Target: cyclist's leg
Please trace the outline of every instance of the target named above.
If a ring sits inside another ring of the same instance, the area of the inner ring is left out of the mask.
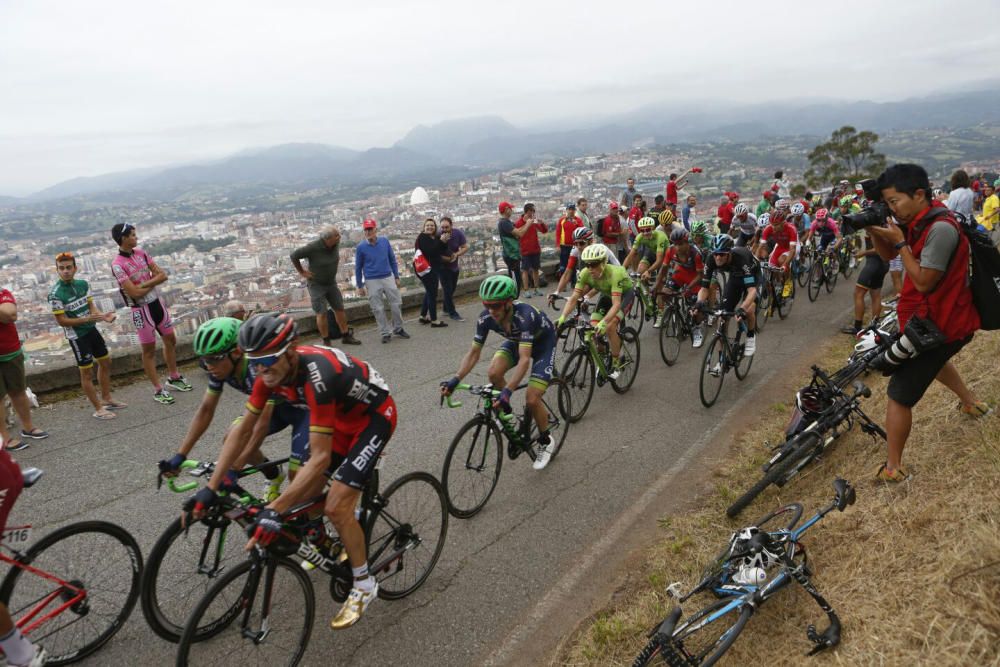
[[[34,656],[35,650],[31,642],[24,637],[14,624],[6,605],[0,602],[0,646],[3,650],[9,663],[14,664],[19,663],[26,664],[31,661]],[[0,496],[0,532],[5,528],[7,517],[23,488],[23,476],[20,468],[7,451],[0,449],[0,490],[4,492]]]
[[[488,370],[488,377],[492,385],[497,388],[501,389],[505,386],[505,375],[508,370],[514,366],[518,355],[516,342],[505,340],[496,352],[493,357]]]
[[[556,339],[553,334],[540,340],[533,345],[532,354],[532,366],[526,394],[526,406],[530,411],[539,429],[540,439],[544,440],[549,428],[548,417],[548,412],[542,400],[552,376],[555,361]]]

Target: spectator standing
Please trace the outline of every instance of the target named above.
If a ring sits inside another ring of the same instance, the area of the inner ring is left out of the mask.
[[[676,208],[678,201],[678,192],[677,173],[670,173],[666,187],[665,204],[676,217]]]
[[[440,228],[440,238],[448,247],[448,254],[452,257],[451,261],[445,263],[441,272],[441,280],[443,295],[443,310],[453,321],[464,321],[463,317],[458,313],[454,303],[454,296],[460,272],[459,258],[469,251],[469,244],[462,230],[455,228],[450,217],[441,217]]]
[[[886,462],[877,471],[878,479],[889,482],[904,481],[908,476],[901,465],[901,456],[912,426],[913,409],[936,378],[959,397],[961,411],[970,416],[981,417],[992,413],[991,408],[978,400],[965,384],[950,359],[971,340],[980,323],[967,280],[970,246],[950,212],[930,197],[931,188],[926,171],[916,164],[898,164],[890,167],[878,177],[878,186],[896,221],[887,221],[887,227],[867,227],[879,255],[887,261],[899,254],[903,262],[905,275],[897,307],[900,331],[904,331],[912,317],[919,315],[931,321],[943,334],[944,342],[915,356],[899,360],[887,388],[888,399],[886,421],[888,453]]]
[[[618,202],[611,202],[609,206],[609,214],[598,223],[598,233],[604,245],[615,250],[620,262],[624,260],[625,254],[624,235]]]
[[[959,169],[954,172],[950,180],[951,192],[949,193],[946,205],[952,212],[961,214],[968,222],[974,222],[973,212],[974,198],[974,194],[970,187],[970,178],[965,170]]]
[[[686,200],[686,204],[682,210],[682,223],[685,229],[690,230],[690,223],[697,218],[696,208],[697,200],[694,195],[689,195]]]
[[[241,301],[235,299],[231,299],[224,304],[223,309],[223,316],[245,321],[253,313],[247,310]]]
[[[96,326],[97,322],[114,322],[115,312],[102,313],[98,310],[90,293],[89,283],[75,278],[77,267],[74,255],[68,251],[56,255],[56,268],[60,278],[51,289],[48,298],[52,312],[57,322],[63,329],[74,355],[80,375],[82,389],[95,410],[92,417],[102,420],[114,419],[116,415],[113,410],[124,408],[127,404],[113,399],[111,391],[110,369],[111,365],[110,355],[104,340]],[[100,400],[92,378],[95,360],[98,366],[97,375],[101,393]]]
[[[790,181],[784,178],[783,170],[777,170],[774,174],[774,180],[772,186],[772,191],[775,191],[779,199],[787,199],[791,197],[790,191],[791,185]]]
[[[176,340],[168,308],[160,296],[158,286],[168,280],[167,274],[141,249],[137,247],[138,241],[135,227],[127,223],[118,223],[112,227],[111,236],[120,249],[111,266],[113,275],[118,283],[125,304],[131,308],[131,316],[141,348],[143,368],[154,389],[154,400],[163,404],[172,404],[175,400],[160,384],[156,363],[156,335],[159,334],[163,344],[163,357],[168,370],[168,377],[165,383],[166,387],[183,392],[192,390],[192,386],[178,371],[175,352]]]
[[[731,226],[734,213],[734,204],[728,194],[722,197],[717,211],[719,232],[723,234],[728,234]]]
[[[557,274],[560,278],[567,268],[569,258],[573,248],[574,234],[575,230],[584,225],[582,219],[578,217],[575,203],[570,202],[565,205],[566,212],[564,216],[557,221],[556,228],[556,242],[559,252],[559,265]]]
[[[377,222],[373,219],[366,219],[363,223],[364,240],[355,247],[355,279],[360,295],[367,297],[381,335],[382,343],[388,343],[393,334],[404,339],[411,337],[404,329],[401,312],[401,297],[399,289],[399,273],[396,258],[388,239],[377,236]],[[383,296],[387,302],[391,313],[391,326],[386,316]]]
[[[659,194],[654,197],[654,206],[645,214],[659,221],[659,216],[667,209],[664,195]]]
[[[759,218],[761,215],[770,211],[772,207],[772,201],[773,193],[769,190],[762,192],[762,199],[758,203],[754,213],[755,217]]]
[[[593,223],[587,211],[589,204],[587,199],[581,196],[576,203],[577,216],[580,218],[582,225],[593,231]]]
[[[49,434],[33,425],[29,399],[26,392],[27,387],[24,364],[24,357],[15,323],[17,319],[17,310],[16,301],[9,290],[0,288],[0,440],[7,451],[18,451],[28,446],[24,439],[45,439]],[[6,410],[3,397],[10,396],[12,406],[22,425],[19,438],[12,439],[7,427]]]
[[[984,184],[984,192],[983,211],[979,221],[986,229],[995,232],[1000,228],[997,224],[1000,217],[1000,196],[997,192],[997,188],[1000,187],[1000,179],[993,184]]]
[[[448,253],[447,245],[438,237],[436,221],[432,218],[427,218],[424,223],[422,231],[418,236],[415,243],[415,248],[421,252],[428,262],[429,270],[418,276],[422,283],[425,291],[419,319],[421,324],[429,324],[435,328],[447,327],[447,323],[437,318],[437,297],[441,274],[445,261],[450,261],[451,257]]]
[[[313,311],[316,315],[317,329],[325,345],[331,345],[327,308],[332,309],[340,332],[341,344],[361,345],[348,324],[342,295],[337,285],[337,275],[339,267],[339,245],[341,235],[337,227],[326,227],[318,239],[292,251],[290,258],[295,269],[306,281]],[[308,269],[304,268],[301,263],[304,258],[309,264]]]
[[[525,287],[524,295],[528,298],[541,295],[539,281],[540,259],[541,249],[538,237],[539,232],[543,234],[548,233],[548,227],[544,222],[537,219],[535,207],[533,203],[526,203],[522,215],[515,224],[516,228],[527,228],[523,235],[519,238],[521,257],[522,282]],[[572,205],[575,211],[575,205]]]
[[[626,179],[626,188],[622,190],[618,200],[622,209],[628,211],[631,209],[634,203],[633,200],[637,193],[635,186],[635,180],[632,176]]]
[[[501,244],[502,257],[510,275],[516,281],[519,294],[523,287],[521,272],[520,238],[529,229],[530,225],[519,228],[515,227],[514,223],[510,220],[510,216],[513,211],[513,206],[508,202],[504,201],[499,204],[498,209],[501,216],[497,226]]]
[[[855,335],[860,331],[864,320],[865,310],[865,296],[868,295],[871,303],[872,318],[878,318],[882,310],[881,292],[886,274],[889,270],[889,263],[881,258],[875,249],[870,236],[866,230],[865,239],[865,248],[855,254],[856,261],[865,260],[858,277],[854,292],[854,322],[842,328],[841,332]]]

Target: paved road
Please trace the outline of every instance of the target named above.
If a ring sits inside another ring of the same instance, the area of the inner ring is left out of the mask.
[[[317,582],[317,621],[305,664],[382,665],[398,662],[400,654],[416,665],[479,665],[509,637],[527,631],[518,626],[557,580],[577,565],[579,556],[599,541],[668,468],[692,454],[735,401],[745,401],[766,378],[819,337],[826,338],[843,322],[850,292],[844,285],[812,305],[801,292],[789,321],[771,321],[762,336],[750,377],[742,384],[729,374],[718,405],[708,411],[700,405],[697,389],[700,354],[687,348],[676,366],[667,369],[659,357],[656,332],[648,323],[642,334],[641,370],[631,393],[623,397],[599,387],[586,418],[574,427],[558,459],[546,471],[534,472],[523,458],[505,465],[496,493],[482,514],[469,521],[451,520],[446,546],[435,571],[422,589],[404,601],[377,601],[359,626],[335,635],[326,626],[338,606],[326,595],[326,578]],[[47,473],[39,485],[23,494],[11,519],[35,523],[37,536],[58,525],[87,518],[108,519],[129,528],[147,554],[160,531],[178,511],[180,497],[165,490],[155,491],[155,461],[175,451],[205,385],[199,371],[189,370],[197,390],[179,395],[173,406],[155,404],[144,381],[116,392],[132,405],[111,423],[93,420],[83,398],[40,408],[35,422],[53,435],[17,455],[20,464],[42,467]],[[408,322],[413,339],[382,345],[372,329],[360,332],[364,345],[354,351],[374,365],[390,383],[400,409],[400,423],[382,470],[386,481],[412,470],[428,470],[439,476],[449,439],[472,413],[471,401],[456,411],[438,409],[437,383],[450,375],[469,344],[474,323],[472,318],[439,331]],[[166,664],[172,659],[174,646],[152,635],[138,608],[123,631],[86,665]],[[227,388],[214,426],[195,453],[211,457],[224,427],[242,409],[239,395]],[[288,443],[278,435],[265,446],[274,457],[281,456]],[[587,608],[563,612],[573,618],[586,614]],[[482,381],[488,353],[476,371]],[[468,316],[476,307],[469,302],[462,308]]]

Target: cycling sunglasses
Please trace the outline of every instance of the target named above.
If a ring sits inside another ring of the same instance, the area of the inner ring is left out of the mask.
[[[484,307],[489,310],[493,310],[501,308],[506,304],[506,301],[494,301],[488,302],[484,301],[483,304]]]
[[[228,352],[215,355],[205,355],[199,358],[199,364],[201,368],[207,370],[207,366],[211,365],[215,365],[222,362],[224,360],[229,356]]]
[[[259,367],[269,368],[275,364],[283,355],[288,350],[288,344],[285,347],[271,355],[256,357],[250,357],[248,354],[248,362],[251,367],[261,366]]]
[[[588,268],[595,268],[601,266],[605,264],[605,262],[600,260],[596,260],[598,261],[585,262],[585,266]]]

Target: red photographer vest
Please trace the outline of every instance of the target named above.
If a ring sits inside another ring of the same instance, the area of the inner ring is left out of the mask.
[[[944,334],[947,342],[962,340],[980,328],[980,317],[973,303],[972,294],[969,284],[969,263],[970,255],[969,242],[948,209],[938,206],[926,209],[916,217],[907,230],[907,241],[917,262],[933,223],[943,220],[954,226],[959,235],[959,242],[940,281],[930,293],[922,293],[918,291],[909,276],[905,274],[897,308],[900,330],[904,329],[910,317],[915,314],[930,319]]]

